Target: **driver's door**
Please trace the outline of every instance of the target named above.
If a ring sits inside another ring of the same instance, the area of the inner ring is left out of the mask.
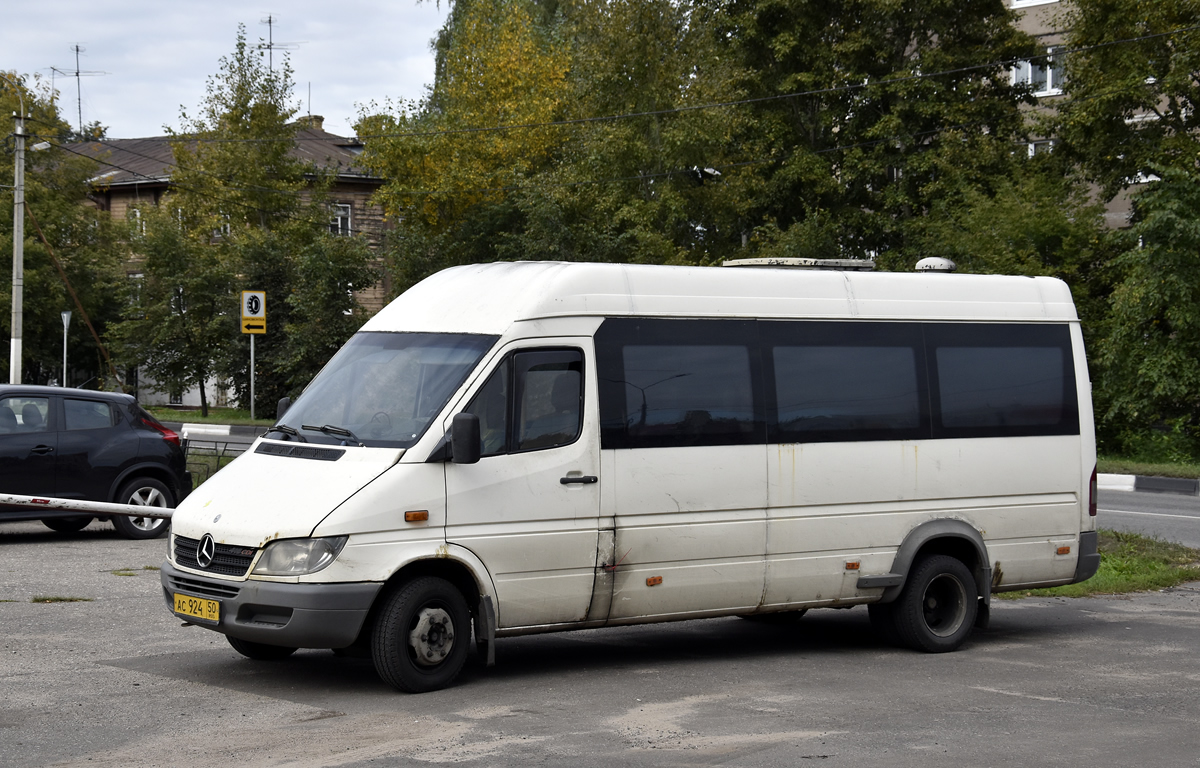
[[[568,339],[559,344],[540,339],[538,346],[509,349],[463,410],[478,415],[481,424],[482,458],[473,465],[446,464],[448,541],[473,550],[491,573],[497,592],[497,621],[500,628],[578,622],[586,618],[591,600],[596,563],[599,502],[598,416],[594,405],[596,386],[591,364],[591,340]]]

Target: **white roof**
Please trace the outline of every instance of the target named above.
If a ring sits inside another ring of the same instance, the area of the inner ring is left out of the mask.
[[[516,321],[585,316],[719,317],[908,320],[921,319],[1035,322],[1077,320],[1068,286],[1055,278],[964,274],[860,272],[776,268],[698,267],[562,262],[503,262],[450,268],[428,277],[393,301],[365,324],[364,331],[415,331],[502,334]]]

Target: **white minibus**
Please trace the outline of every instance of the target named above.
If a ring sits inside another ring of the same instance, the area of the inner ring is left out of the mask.
[[[821,269],[516,262],[447,268],[416,285],[366,322],[252,448],[195,490],[175,511],[161,582],[168,609],[188,623],[223,633],[238,652],[253,659],[279,659],[302,647],[371,656],[381,678],[399,690],[419,693],[451,684],[474,643],[490,665],[497,637],[720,615],[787,621],[810,609],[867,605],[871,623],[886,641],[928,652],[952,651],[988,619],[991,593],[1087,580],[1098,569],[1093,411],[1080,327],[1067,285],[1052,278],[864,271],[847,261]]]

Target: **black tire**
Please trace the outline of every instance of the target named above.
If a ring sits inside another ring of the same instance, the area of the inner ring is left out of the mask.
[[[972,631],[978,610],[978,593],[974,578],[967,566],[957,559],[946,555],[934,555],[919,562],[910,573],[901,595],[893,604],[893,624],[900,640],[907,647],[932,653],[950,652],[960,647]]]
[[[756,623],[775,626],[790,626],[798,623],[803,616],[807,613],[807,609],[792,610],[759,614],[740,615],[739,618]]]
[[[122,486],[115,499],[116,503],[165,508],[173,508],[175,503],[174,495],[168,487],[160,481],[149,477],[133,478]],[[130,539],[149,539],[161,536],[169,530],[169,520],[160,518],[115,516],[112,519],[115,528],[122,537]]]
[[[371,648],[376,671],[385,682],[402,692],[417,693],[435,690],[448,686],[463,668],[471,643],[470,614],[462,594],[448,581],[435,577],[421,577],[405,584],[385,598],[373,629]]]
[[[72,533],[80,531],[88,525],[93,519],[90,515],[83,517],[71,517],[51,518],[43,519],[42,523],[52,530],[59,533]]]
[[[226,637],[230,645],[240,654],[250,659],[268,661],[284,659],[293,654],[298,649],[291,647],[270,645],[241,639],[226,635]]]

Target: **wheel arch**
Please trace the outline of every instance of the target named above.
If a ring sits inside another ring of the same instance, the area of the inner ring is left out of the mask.
[[[962,519],[943,518],[922,523],[909,532],[896,553],[890,573],[901,575],[900,583],[885,588],[880,603],[889,603],[895,601],[903,589],[913,565],[923,557],[936,554],[944,554],[960,560],[970,569],[975,579],[979,596],[987,606],[990,602],[992,571],[986,545],[979,530]]]
[[[110,488],[107,501],[116,502],[120,489],[132,479],[139,477],[149,477],[165,484],[175,497],[174,501],[177,505],[180,500],[180,490],[170,472],[162,466],[152,463],[141,463],[128,468],[120,473]]]
[[[482,597],[495,601],[494,587],[490,575],[482,563],[470,550],[454,545],[442,545],[432,554],[419,556],[405,563],[388,577],[374,599],[360,633],[369,633],[374,625],[377,617],[388,596],[402,585],[417,578],[431,576],[442,578],[451,583],[463,595],[472,618],[476,616]]]

